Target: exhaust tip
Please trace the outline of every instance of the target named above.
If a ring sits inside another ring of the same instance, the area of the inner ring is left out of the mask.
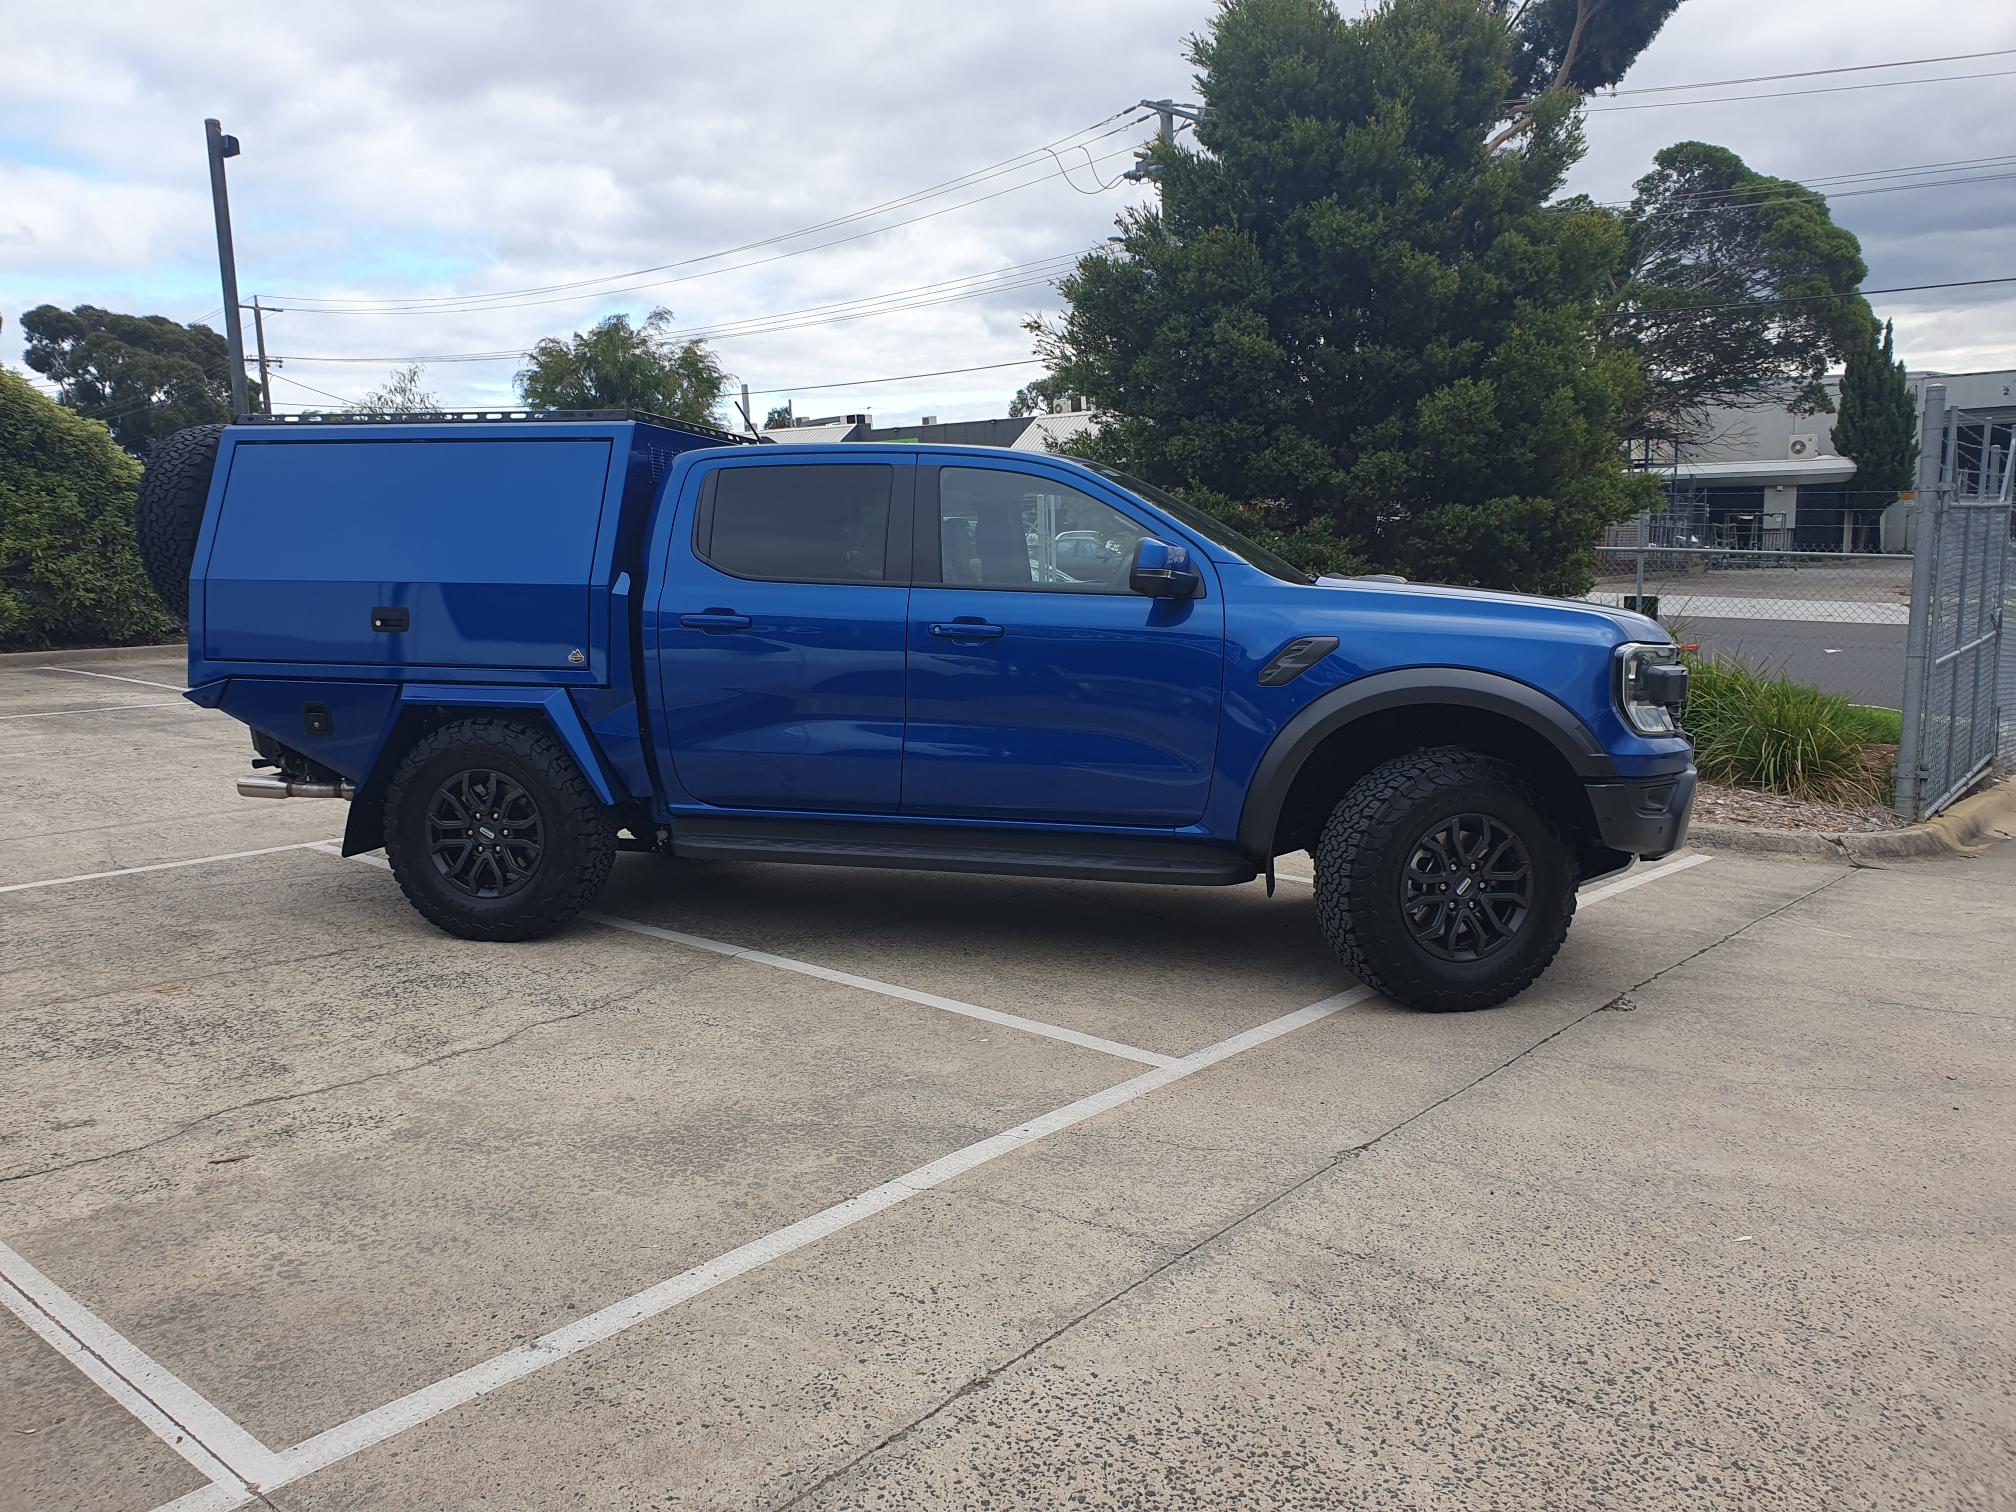
[[[355,785],[346,779],[328,783],[298,782],[275,776],[255,775],[238,778],[235,788],[240,796],[272,799],[296,797],[313,798],[349,799],[354,796]]]

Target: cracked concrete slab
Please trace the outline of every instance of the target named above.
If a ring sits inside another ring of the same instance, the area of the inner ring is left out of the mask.
[[[2016,1234],[2016,1113],[2009,1029],[1998,1016],[1893,1013],[1885,1003],[2007,993],[2012,945],[1948,957],[1936,984],[1913,956],[1840,948],[1845,927],[1874,915],[1914,923],[1946,903],[1917,877],[1860,872],[1669,970],[1434,1111],[1309,1182],[999,1376],[914,1424],[800,1505],[823,1508],[1004,1507],[1042,1501],[1111,1508],[1677,1506],[1994,1508],[2016,1497],[2016,1275],[2008,1261]],[[1803,966],[1804,991],[1753,985],[1743,970],[1764,945]],[[1988,863],[2001,897],[2016,897],[2016,847]]]

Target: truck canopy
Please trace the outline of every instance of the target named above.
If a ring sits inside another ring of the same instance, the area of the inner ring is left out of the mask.
[[[222,436],[203,537],[196,544],[191,601],[191,644],[216,675],[310,664],[336,669],[440,669],[462,673],[557,674],[565,681],[600,680],[607,676],[608,593],[635,550],[657,485],[678,452],[736,442],[730,433],[651,418],[569,415],[488,419],[376,418],[234,424]]]

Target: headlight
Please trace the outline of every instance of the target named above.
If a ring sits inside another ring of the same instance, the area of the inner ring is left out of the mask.
[[[1674,644],[1627,643],[1616,651],[1615,699],[1627,724],[1640,735],[1665,735],[1677,732],[1686,702],[1688,673]]]

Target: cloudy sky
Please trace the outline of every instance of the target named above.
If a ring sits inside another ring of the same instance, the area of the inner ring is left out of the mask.
[[[18,312],[46,300],[220,322],[201,120],[216,114],[245,147],[231,166],[241,288],[285,309],[268,321],[269,346],[288,360],[275,399],[312,408],[374,388],[396,360],[427,357],[426,385],[450,403],[506,402],[516,350],[614,312],[670,305],[679,328],[711,332],[723,364],[768,407],[788,391],[801,415],[871,410],[881,420],[992,415],[1033,375],[1023,319],[1056,306],[1046,281],[1070,254],[1096,244],[1138,188],[1115,180],[1146,131],[1125,108],[1142,97],[1194,97],[1180,42],[1208,16],[1208,0],[1042,0],[738,6],[597,3],[416,6],[384,0],[283,7],[16,0],[0,60],[0,360],[18,361]],[[2016,15],[2010,0],[1947,0],[1934,12],[1896,0],[1689,0],[1625,83],[1631,90],[1962,54],[1958,62],[1591,101],[1589,154],[1572,187],[1619,200],[1659,147],[1690,137],[1727,145],[1763,172],[1838,182],[1835,217],[1861,235],[1874,288],[2016,275]],[[1913,367],[2016,367],[2016,282],[1996,288],[1878,297]],[[891,383],[866,380],[960,368],[985,370]],[[1898,178],[1848,176],[1956,164]]]

